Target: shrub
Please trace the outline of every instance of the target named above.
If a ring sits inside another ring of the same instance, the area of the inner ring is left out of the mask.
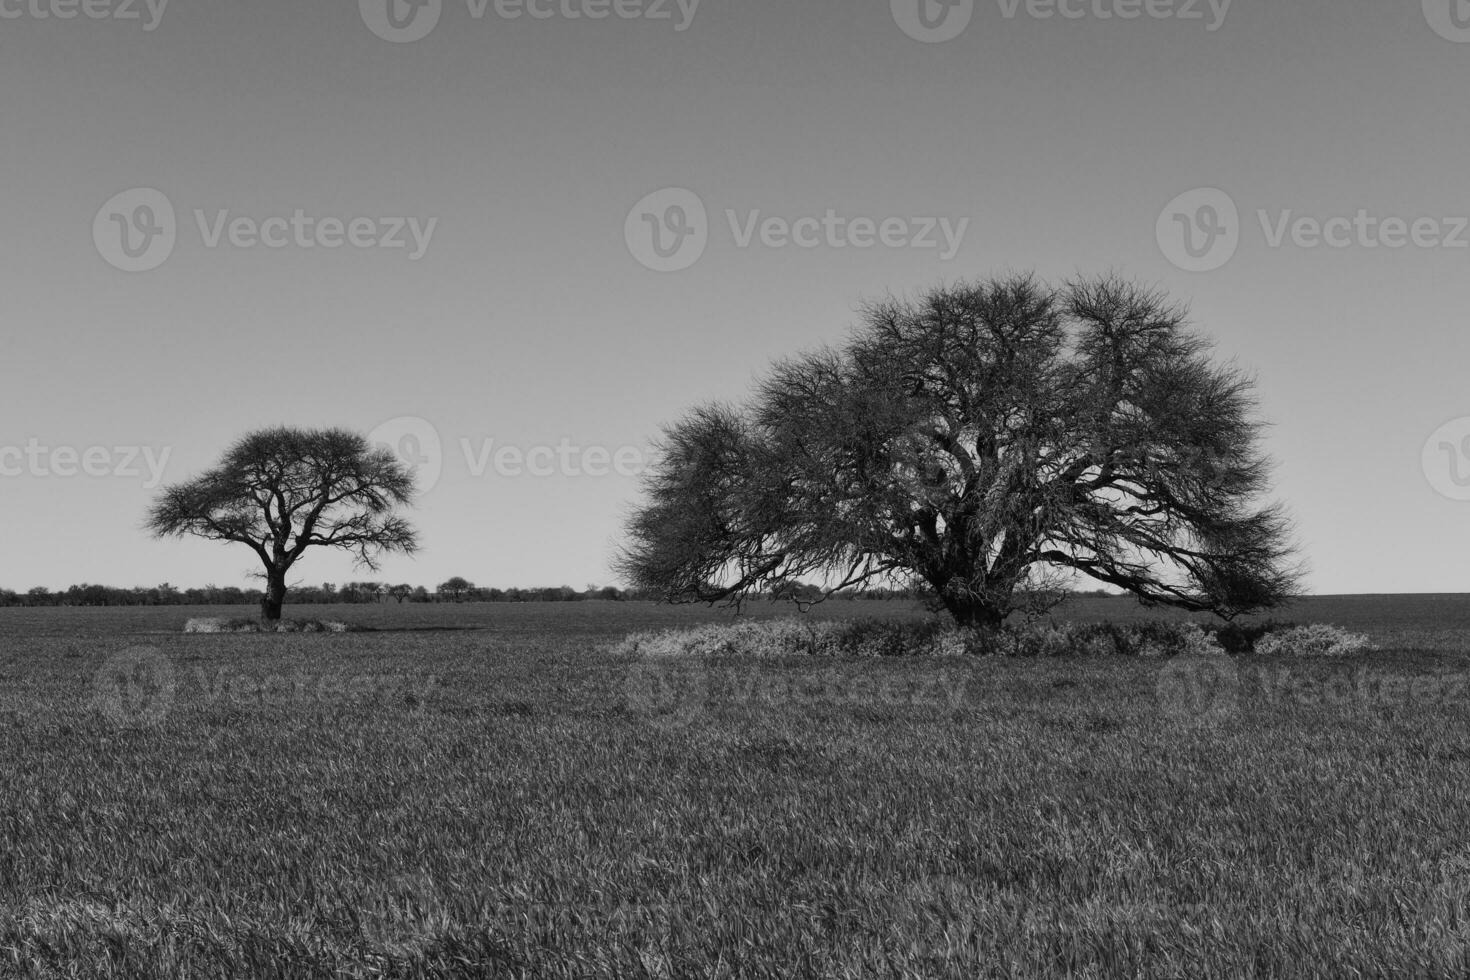
[[[1325,624],[1314,624],[1268,634],[1256,644],[1255,652],[1268,655],[1311,656],[1348,656],[1374,649],[1374,645],[1366,635],[1350,633],[1337,627]]]
[[[184,633],[213,634],[274,632],[281,633],[319,633],[323,632],[340,633],[350,631],[348,625],[340,622],[313,620],[281,620],[272,627],[253,619],[214,617],[189,618],[184,627]]]
[[[1051,657],[1064,655],[1075,651],[1077,647],[1077,628],[1075,624],[1042,622],[1036,622],[993,630],[984,631],[977,635],[981,651],[988,654],[1011,657]]]
[[[1255,651],[1259,643],[1267,636],[1297,628],[1296,624],[1271,620],[1257,623],[1237,623],[1215,624],[1205,627],[1206,632],[1213,636],[1226,652],[1232,654],[1243,654]]]
[[[936,620],[912,622],[863,619],[830,624],[829,641],[835,652],[846,655],[888,657],[933,655],[943,650],[970,652],[962,631]]]
[[[909,656],[936,652],[943,635],[958,632],[937,622],[894,622],[878,620],[862,620],[838,622],[787,618],[761,621],[746,620],[727,624],[712,624],[689,629],[631,634],[615,650],[618,654],[651,657],[700,657],[736,655],[760,659],[790,656]],[[955,649],[958,639],[951,636],[946,649]]]
[[[805,623],[794,620],[779,620],[768,623],[740,622],[727,625],[712,624],[684,630],[672,629],[632,634],[625,638],[616,650],[621,654],[649,657],[704,657],[739,654],[760,658],[782,655],[787,652],[810,652],[817,642]]]
[[[1161,622],[1087,624],[1034,622],[985,631],[965,630],[937,620],[911,621],[874,620],[816,621],[788,618],[758,621],[750,620],[628,635],[613,651],[620,656],[661,657],[739,656],[757,659],[794,656],[906,657],[911,656],[961,656],[1052,657],[1077,654],[1089,656],[1164,657],[1180,654],[1224,654],[1222,646],[1198,624]]]
[[[260,632],[260,624],[253,620],[218,617],[201,617],[188,619],[184,628],[184,633],[197,633],[212,634],[250,632]]]
[[[273,630],[265,625],[260,626],[263,632],[308,633],[319,633],[323,632],[340,633],[349,631],[347,624],[334,621],[323,621],[322,620],[282,620],[277,623]]]
[[[1059,623],[1035,623],[1007,630],[1012,639],[1003,652],[1010,655],[1047,657],[1074,654],[1096,657],[1107,656],[1159,658],[1182,654],[1201,655],[1224,654],[1223,648],[1198,624],[1187,622],[1145,621],[1121,624],[1108,622],[1085,624]]]

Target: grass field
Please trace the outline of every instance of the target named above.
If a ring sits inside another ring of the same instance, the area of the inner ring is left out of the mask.
[[[184,618],[241,609],[0,609],[0,977],[504,977],[1463,976],[1470,968],[1470,598],[1456,597],[1309,599],[1285,616],[1368,631],[1384,649],[1346,661],[1050,659],[638,662],[611,651],[628,631],[719,620],[720,612],[613,603],[302,608],[294,614],[345,619],[376,631],[331,635],[182,636]],[[1140,616],[1123,600],[1084,600],[1063,611],[1079,619]],[[895,604],[832,604],[814,615],[921,616]]]

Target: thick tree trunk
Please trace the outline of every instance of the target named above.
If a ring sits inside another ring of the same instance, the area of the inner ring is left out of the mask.
[[[267,576],[267,586],[261,602],[262,620],[268,623],[277,623],[281,618],[287,589],[284,572],[268,571]]]
[[[1000,627],[1006,617],[1005,613],[993,605],[979,600],[967,598],[946,597],[943,601],[946,609],[960,626],[973,629],[995,629]]]
[[[953,574],[947,576],[934,576],[929,579],[935,588],[943,607],[961,627],[975,629],[999,629],[1010,611],[1010,598],[1013,590],[992,586],[982,590],[971,585],[968,576]]]

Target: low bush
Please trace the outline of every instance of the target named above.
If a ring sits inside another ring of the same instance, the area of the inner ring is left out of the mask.
[[[310,620],[282,620],[273,625],[246,618],[201,617],[188,619],[184,628],[184,633],[209,634],[254,633],[272,632],[279,633],[320,633],[325,632],[338,633],[350,631],[346,623],[332,621]]]
[[[1293,623],[1269,620],[1255,623],[1237,623],[1213,624],[1205,628],[1229,654],[1242,654],[1254,652],[1258,644],[1267,636],[1297,628]]]
[[[994,641],[998,653],[1011,656],[1048,657],[1072,654],[1095,657],[1106,656],[1161,658],[1182,654],[1203,655],[1224,654],[1224,650],[1216,640],[1198,624],[1186,622],[1144,621],[1122,624],[1107,622],[1082,624],[1040,622],[1010,627],[999,632]]]
[[[742,620],[727,624],[711,624],[690,629],[631,634],[616,648],[619,654],[649,657],[702,657],[735,655],[759,659],[792,656],[904,656],[936,653],[940,648],[955,653],[970,652],[957,632],[936,621],[904,622],[873,620],[832,621],[785,618],[770,620]]]
[[[321,633],[319,632],[341,633],[350,631],[349,625],[336,621],[306,620],[280,620],[273,629],[262,624],[262,632],[284,632]]]
[[[260,632],[260,626],[258,622],[246,619],[218,617],[201,617],[188,619],[184,627],[184,633],[216,634],[250,632]]]
[[[837,654],[866,657],[895,657],[929,655],[963,655],[977,651],[972,649],[974,637],[968,637],[961,631],[938,621],[895,621],[863,619],[830,623],[829,642]]]
[[[691,629],[630,634],[614,650],[619,655],[649,657],[688,657],[739,656],[757,659],[792,656],[847,657],[967,656],[1050,657],[1069,655],[1143,657],[1166,657],[1181,654],[1222,654],[1226,651],[1206,630],[1194,623],[1159,622],[1078,624],[1043,621],[1011,625],[995,630],[965,630],[938,620],[908,621],[874,620],[823,621],[787,618],[706,625]]]
[[[1331,625],[1313,624],[1270,633],[1255,644],[1255,652],[1266,655],[1284,655],[1301,657],[1324,656],[1348,656],[1376,649],[1367,635],[1352,633]]]

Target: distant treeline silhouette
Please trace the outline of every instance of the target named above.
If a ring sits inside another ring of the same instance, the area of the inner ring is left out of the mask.
[[[537,602],[638,599],[646,597],[613,587],[593,587],[580,591],[567,586],[538,588],[485,588],[451,582],[434,589],[406,584],[394,585],[371,582],[327,583],[317,586],[297,586],[291,590],[292,604],[336,604],[466,602]],[[22,593],[0,588],[0,606],[150,606],[173,605],[260,605],[263,589],[213,585],[182,589],[165,583],[158,586],[123,588],[86,583],[55,591],[39,586]]]
[[[484,602],[657,601],[662,597],[649,590],[590,585],[582,591],[568,586],[536,588],[502,588],[477,586],[457,576],[431,590],[423,586],[372,582],[324,583],[318,586],[294,586],[291,591],[291,603],[315,605],[332,604]],[[40,586],[23,592],[0,588],[0,607],[95,606],[259,605],[263,592],[259,589],[209,585],[182,589],[165,582],[157,586],[124,588],[82,583],[56,592]],[[830,598],[837,600],[929,600],[933,595],[919,588],[874,588],[835,591]],[[777,589],[766,598],[814,602],[821,600],[824,591],[816,585],[801,584]],[[1105,590],[1075,593],[1081,595],[1108,595]]]

